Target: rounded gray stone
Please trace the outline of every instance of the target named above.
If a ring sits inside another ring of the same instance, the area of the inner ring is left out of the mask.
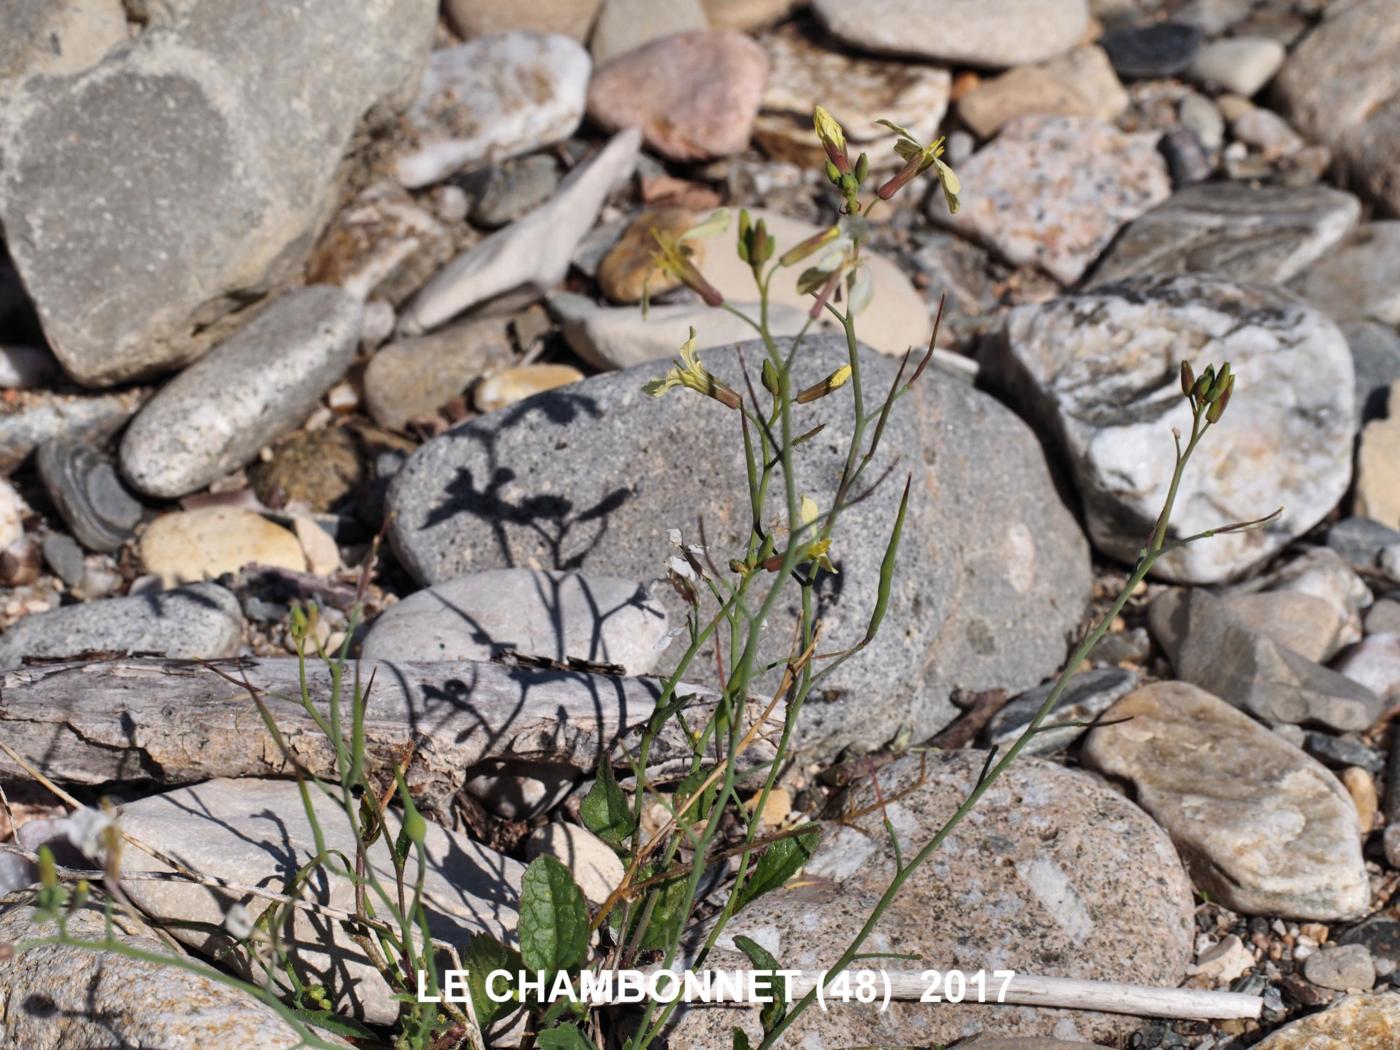
[[[362,645],[361,658],[406,661],[490,660],[511,653],[557,661],[573,660],[619,665],[631,676],[651,671],[665,645],[669,619],[666,609],[635,582],[615,577],[516,569],[497,569],[462,576],[415,593],[384,611],[373,623]]]
[[[973,812],[907,881],[862,950],[917,955],[921,961],[888,960],[889,968],[978,971],[1002,968],[1037,975],[1176,987],[1192,957],[1193,901],[1189,880],[1166,833],[1133,803],[1088,775],[1038,759],[1021,759],[994,783]],[[879,770],[879,797],[867,779],[844,800],[842,812],[862,815],[821,825],[824,837],[797,881],[752,903],[728,923],[706,965],[713,969],[747,966],[732,942],[745,934],[771,952],[783,968],[817,970],[832,967],[866,919],[895,872],[895,855],[884,820],[894,828],[905,861],[928,842],[972,790],[987,758],[986,751],[966,750],[905,757]],[[975,1003],[970,996],[961,1006],[941,1008],[918,1002],[834,1005],[826,1014],[812,1008],[789,1032],[788,1045],[812,1050],[939,1045],[986,1030],[1003,1037],[1052,1035],[1115,1044],[1141,1022],[1134,1018],[1100,1012]],[[758,1011],[703,1007],[683,1015],[668,1045],[722,1050],[734,1025],[758,1035]],[[881,960],[858,964],[878,969]]]
[[[25,658],[68,658],[91,652],[148,653],[185,659],[224,658],[235,655],[242,640],[243,620],[236,597],[218,584],[204,583],[167,591],[72,605],[23,617],[0,636],[0,670],[18,667]]]
[[[891,477],[840,518],[831,555],[840,572],[819,587],[826,644],[851,645],[865,633],[906,471],[913,474],[908,515],[887,615],[877,641],[834,673],[803,709],[800,735],[806,746],[829,755],[850,744],[878,746],[907,729],[917,741],[931,735],[956,716],[948,697],[954,687],[1023,689],[1038,683],[1064,660],[1066,637],[1081,615],[1090,585],[1086,544],[1058,495],[1031,429],[1001,405],[964,383],[930,370],[894,411],[866,478]],[[644,382],[665,372],[666,363],[652,363],[575,383],[464,424],[420,448],[397,475],[391,494],[391,540],[402,563],[418,580],[433,583],[479,569],[528,565],[645,580],[663,576],[673,554],[668,531],[680,530],[686,543],[698,543],[700,520],[718,565],[727,565],[747,537],[748,497],[738,419],[718,403],[681,390],[656,400],[642,393]],[[799,487],[823,507],[830,506],[853,421],[850,397],[838,393],[797,410],[802,431],[824,422],[822,434],[798,448]],[[847,360],[844,343],[824,336],[807,341],[795,370],[799,387],[817,382]],[[770,618],[759,658],[784,656],[797,609],[781,601]],[[868,400],[888,389],[898,365],[870,351],[861,354]],[[704,352],[704,364],[738,391],[745,388],[734,347]],[[685,607],[667,587],[659,592],[675,623],[683,623]],[[711,677],[716,655],[706,648],[688,673]],[[741,348],[752,370],[763,351],[751,342]],[[668,671],[684,645],[676,645],[658,668]]]
[[[321,396],[348,370],[357,348],[363,305],[344,291],[330,286],[311,286],[290,292],[160,390],[128,426],[120,448],[121,467],[129,482],[143,494],[172,499],[190,493],[251,461],[261,448],[303,422]]]

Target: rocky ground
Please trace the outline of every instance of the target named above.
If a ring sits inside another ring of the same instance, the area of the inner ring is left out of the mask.
[[[230,715],[229,691],[196,667],[134,658],[243,659],[253,678],[285,675],[292,608],[317,603],[316,640],[407,667],[378,703],[373,741],[387,748],[416,738],[438,764],[413,771],[434,819],[432,884],[444,929],[511,931],[523,862],[543,851],[566,858],[595,901],[621,876],[615,857],[576,824],[597,753],[650,705],[683,609],[660,579],[676,528],[727,550],[748,497],[728,415],[639,394],[695,326],[709,368],[738,382],[743,324],[651,279],[652,230],[682,231],[719,206],[749,208],[787,247],[835,218],[809,114],[823,103],[881,172],[899,166],[880,117],[946,143],[965,192],[956,217],[922,178],[876,218],[873,307],[859,322],[871,375],[893,375],[894,355],[927,343],[942,299],[936,366],[894,417],[884,454],[921,463],[886,630],[809,708],[768,824],[825,821],[827,836],[798,888],[763,899],[736,924],[781,939],[784,965],[816,968],[837,955],[894,869],[878,820],[833,821],[882,797],[901,835],[922,842],[968,791],[990,746],[1015,740],[1088,623],[1109,606],[1158,510],[1170,475],[1170,427],[1190,424],[1174,368],[1229,359],[1241,381],[1229,415],[1192,462],[1173,523],[1184,534],[1285,508],[1267,529],[1215,538],[1167,557],[1096,648],[1043,735],[886,918],[877,947],[959,967],[1262,994],[1261,1021],[1165,1022],[1092,1011],[910,1004],[810,1017],[804,1047],[932,1045],[983,1034],[985,1047],[1376,1048],[1400,1038],[1400,638],[1400,21],[1393,0],[446,0],[124,3],[120,0],[18,0],[0,51],[0,735],[82,799],[118,798],[133,835],[241,884],[272,878],[310,847],[311,830],[259,721]],[[42,994],[124,1045],[173,1045],[229,1024],[249,1048],[286,1045],[284,1023],[207,980],[53,948],[0,972],[11,1003]],[[22,935],[37,845],[63,842],[65,807],[0,755],[0,941]],[[843,519],[842,578],[872,581],[899,493],[880,490]],[[209,893],[144,882],[131,895],[151,921],[221,921]],[[364,970],[365,991],[336,1007],[373,1023],[391,1020],[395,1005],[346,945],[305,933],[330,965]],[[701,269],[730,302],[752,302],[752,280],[725,238],[702,243]],[[753,1016],[715,1009],[684,1015],[670,1045],[719,1048]],[[0,1011],[0,1045],[70,1047],[43,1011]],[[828,634],[862,629],[872,596],[842,593],[830,606]],[[800,328],[808,300],[777,281],[771,320],[778,335]],[[818,378],[844,359],[844,345],[822,336],[800,366]],[[576,667],[574,679],[499,664],[509,651]],[[803,451],[818,497],[838,450],[814,442]],[[838,433],[851,408],[831,397],[812,409]],[[203,933],[176,930],[193,953],[212,950]]]

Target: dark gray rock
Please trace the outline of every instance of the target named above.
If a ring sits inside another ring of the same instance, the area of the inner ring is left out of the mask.
[[[225,658],[235,655],[242,640],[243,620],[236,597],[218,584],[203,583],[168,591],[72,605],[23,617],[0,636],[0,669],[18,668],[25,658],[72,658],[88,652],[149,653],[185,659]]]
[[[293,0],[257,8],[215,0],[158,6],[155,23],[92,69],[74,75],[31,78],[0,107],[0,215],[11,254],[40,315],[50,345],[71,375],[87,384],[104,384],[164,371],[189,361],[229,334],[241,308],[292,277],[336,204],[336,183],[355,133],[367,122],[380,123],[410,102],[428,53],[437,6],[429,0],[384,0],[356,5],[334,0]]]
[[[908,728],[915,740],[930,737],[956,714],[947,697],[954,687],[1022,689],[1040,681],[1063,661],[1066,633],[1080,617],[1089,586],[1087,552],[1079,531],[1060,501],[1031,430],[991,398],[931,370],[894,412],[869,476],[876,477],[900,456],[891,480],[841,518],[832,553],[841,573],[823,587],[824,636],[831,645],[850,644],[865,631],[905,469],[916,471],[899,564],[885,625],[875,643],[830,678],[802,711],[802,739],[819,753],[832,754],[847,744],[878,745]],[[423,446],[398,473],[391,494],[391,540],[403,565],[427,584],[485,568],[530,565],[645,580],[665,573],[671,528],[698,542],[697,519],[703,516],[707,538],[723,566],[747,536],[748,502],[737,418],[719,404],[684,390],[653,400],[641,388],[666,367],[657,362],[575,383],[465,424]],[[822,507],[830,503],[851,424],[850,398],[837,394],[798,410],[802,429],[826,423],[824,435],[799,447],[800,487]],[[810,339],[796,369],[799,384],[813,383],[847,360],[844,346],[832,338]],[[771,657],[785,651],[795,609],[780,604],[770,620],[763,652]],[[737,389],[744,389],[734,348],[704,352],[704,364]],[[867,351],[861,355],[867,392],[888,389],[896,365]],[[691,674],[707,675],[716,662],[708,650],[695,661]],[[670,593],[662,596],[677,624],[685,607]],[[761,351],[749,343],[743,350],[752,369]]]
[[[1267,722],[1312,723],[1343,731],[1368,729],[1381,713],[1384,703],[1373,691],[1275,642],[1231,614],[1220,599],[1201,589],[1168,591],[1153,602],[1149,615],[1154,636],[1170,658],[1178,678],[1197,686]]]
[[[1320,522],[1346,493],[1350,477],[1354,406],[1351,358],[1344,338],[1330,320],[1287,291],[1264,285],[1238,284],[1202,273],[1174,276],[1139,276],[1092,291],[1013,309],[984,363],[984,375],[1004,388],[1066,456],[1081,497],[1091,538],[1102,552],[1131,564],[1161,511],[1174,467],[1172,428],[1190,433],[1192,411],[1180,391],[1179,362],[1187,359],[1200,375],[1206,364],[1230,361],[1239,376],[1226,418],[1201,442],[1180,484],[1170,535],[1183,536],[1266,515],[1282,505],[1283,513],[1265,528],[1215,537],[1169,553],[1153,567],[1157,576],[1184,582],[1213,583],[1241,575]]]
[[[1035,758],[1015,763],[927,863],[913,874],[866,943],[866,952],[915,953],[940,970],[1005,967],[1031,973],[1175,987],[1190,960],[1193,927],[1190,885],[1166,833],[1134,804],[1089,776]],[[821,825],[825,837],[797,883],[750,904],[727,926],[707,964],[715,969],[746,965],[732,946],[735,935],[748,935],[774,954],[782,966],[813,970],[833,966],[895,873],[894,852],[882,818],[893,826],[906,860],[931,837],[972,789],[987,755],[981,751],[933,752],[887,764],[878,774],[880,795],[866,779],[847,796],[843,809],[860,817]],[[969,1003],[942,1010],[915,1002],[892,1002],[887,1009],[850,1003],[805,1013],[784,1045],[820,1050],[842,1047],[900,1047],[942,1045],[985,1029],[1004,1036],[1055,1035],[1114,1044],[1140,1022],[1103,1013],[1003,1005]],[[730,1026],[743,1026],[757,1045],[758,1010],[702,1007],[683,1014],[667,1045],[718,1050],[731,1047]]]
[[[1167,163],[1173,187],[1178,190],[1204,181],[1213,173],[1214,165],[1209,152],[1194,132],[1188,128],[1181,127],[1164,134],[1157,146]]]
[[[1190,272],[1206,272],[1241,282],[1280,283],[1289,280],[1337,244],[1355,224],[1361,211],[1359,201],[1352,195],[1325,187],[1252,186],[1241,182],[1211,182],[1182,188],[1160,206],[1132,221],[1097,265],[1087,286],[1096,287],[1138,274],[1166,275]]]
[[[1363,321],[1344,324],[1341,329],[1351,348],[1354,366],[1356,394],[1356,428],[1358,432],[1365,422],[1386,417],[1389,392],[1392,384],[1400,379],[1400,332],[1389,326],[1373,322]]]
[[[82,581],[85,569],[83,550],[73,538],[65,533],[50,533],[44,536],[41,546],[45,561],[59,578],[71,589],[77,587]]]
[[[1400,969],[1400,921],[1377,916],[1342,933],[1336,940],[1339,945],[1359,944],[1365,946],[1371,955],[1379,976],[1388,976]]]
[[[1202,32],[1196,26],[1174,23],[1153,23],[1117,27],[1104,34],[1099,43],[1107,53],[1115,71],[1124,78],[1141,78],[1173,76],[1185,70],[1196,55],[1203,38]]]
[[[1341,769],[1351,766],[1362,768],[1373,774],[1377,774],[1385,767],[1385,757],[1383,753],[1355,739],[1314,731],[1305,732],[1303,748],[1308,754],[1334,769]]]
[[[89,444],[60,439],[44,444],[37,453],[37,466],[47,492],[74,535],[87,549],[104,553],[114,551],[133,536],[136,525],[141,521],[145,508],[124,486],[112,461]]]
[[[464,176],[462,184],[472,201],[470,216],[474,224],[490,229],[501,227],[540,206],[553,195],[562,177],[557,162],[549,154],[537,154],[516,159]]]
[[[1094,721],[1117,700],[1137,687],[1139,677],[1134,671],[1115,668],[1080,671],[1074,676],[1035,736],[1030,739],[1023,754],[1050,754],[1072,744],[1087,729],[1085,724]],[[1005,748],[1015,743],[1054,688],[1054,682],[1033,689],[1014,699],[999,711],[987,727],[988,743]]]
[[[328,286],[310,286],[287,293],[252,322],[160,390],[129,425],[121,442],[120,457],[123,474],[140,493],[172,499],[193,491],[248,463],[263,447],[301,423],[319,399],[348,369],[357,349],[363,305],[343,290]]]
[[[1376,571],[1381,558],[1388,549],[1400,544],[1400,532],[1368,518],[1351,517],[1343,519],[1328,529],[1326,537],[1327,546],[1336,551],[1354,567],[1366,571]]]

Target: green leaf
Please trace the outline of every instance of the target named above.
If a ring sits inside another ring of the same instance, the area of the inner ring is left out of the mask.
[[[716,779],[706,787],[703,793],[678,820],[678,824],[685,827],[703,823],[710,814],[720,789],[720,780]],[[677,785],[674,796],[674,805],[677,813],[690,799],[714,770],[710,767],[703,766],[688,775]]]
[[[567,868],[553,857],[544,855],[531,862],[523,877],[519,913],[519,931],[522,958],[526,969],[551,974],[561,970],[570,971],[582,964],[588,950],[589,930],[588,915],[584,899]]]
[[[327,1011],[311,1011],[294,1007],[290,1010],[297,1019],[310,1026],[352,1039],[373,1039],[378,1037],[375,1032],[358,1022]]]
[[[671,881],[650,889],[647,894],[656,900],[651,908],[647,925],[639,943],[644,950],[660,950],[669,947],[677,938],[686,916],[685,910],[688,894],[688,878],[682,875]],[[640,873],[643,879],[657,875],[657,869],[646,865]],[[644,905],[637,910],[638,920],[649,913]]]
[[[462,964],[467,973],[466,981],[476,1017],[480,1026],[484,1028],[491,1024],[499,1017],[515,1009],[515,1003],[494,1001],[486,994],[486,981],[493,970],[505,970],[514,975],[522,968],[521,956],[517,951],[500,943],[486,934],[478,934],[472,937],[464,954]]]
[[[751,1050],[751,1045],[747,1036],[743,1030],[735,1026],[732,1030],[732,1050]]]
[[[815,828],[808,832],[774,842],[758,860],[742,889],[737,910],[745,907],[761,896],[780,887],[811,858],[821,837],[820,831]]]
[[[635,827],[633,816],[626,797],[617,784],[610,763],[605,761],[599,764],[598,775],[591,789],[580,805],[580,814],[586,828],[615,849],[621,849],[625,841],[632,833]]]
[[[567,1024],[541,1031],[536,1037],[536,1046],[541,1050],[596,1050],[588,1042],[578,1027],[572,1024]]]
[[[766,1036],[782,1021],[786,1011],[786,1005],[782,997],[782,985],[779,979],[775,977],[766,982],[757,983],[756,991],[764,995],[772,995],[772,1001],[764,1003],[759,1018]],[[734,944],[750,961],[757,970],[776,971],[781,968],[776,958],[760,945],[747,936],[735,935]]]

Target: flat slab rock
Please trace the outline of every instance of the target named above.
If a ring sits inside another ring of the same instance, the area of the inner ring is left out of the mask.
[[[267,1005],[207,977],[169,966],[130,959],[111,953],[61,946],[43,946],[0,962],[0,1001],[9,1005],[0,1022],[0,1043],[25,1050],[72,1050],[100,1046],[159,1047],[163,1050],[200,1050],[212,1046],[252,1050],[285,1050],[300,1043],[296,1030]],[[35,908],[23,902],[0,907],[0,944],[54,934],[54,924],[35,925]],[[146,952],[169,956],[173,951],[151,929],[118,911],[113,933],[121,943]],[[102,909],[91,903],[68,919],[68,934],[86,940],[102,940],[106,928]],[[333,1045],[351,1045],[323,1030],[316,1035]]]
[[[616,577],[516,569],[499,569],[465,575],[416,593],[384,611],[373,623],[361,646],[361,658],[418,661],[455,660],[490,660],[510,652],[557,661],[569,659],[621,666],[629,676],[649,673],[664,647],[669,623],[667,611],[638,583]]]
[[[284,888],[294,872],[316,856],[316,839],[295,781],[251,779],[213,780],[123,805],[120,817],[123,830],[141,844],[169,856],[190,870],[247,885]],[[524,865],[428,820],[424,845],[427,866],[425,889],[431,936],[451,942],[462,951],[473,934],[483,932],[508,942],[513,940]],[[356,942],[337,924],[297,908],[279,930],[306,983],[326,985],[336,1011],[376,1023],[389,1023],[397,1017],[398,1005],[391,990]],[[251,895],[183,882],[125,879],[122,886],[140,910],[161,923],[182,923],[169,930],[177,940],[198,952],[215,956],[229,949],[227,961],[250,977],[256,968],[223,930],[224,915],[237,902],[256,915],[263,905]],[[328,850],[356,856],[356,837],[340,805],[312,789],[315,810]],[[347,911],[354,908],[355,891],[351,879],[326,872],[303,887],[304,898]],[[386,831],[369,850],[369,865],[387,887],[395,885],[389,846],[400,827],[396,809],[385,815]],[[128,842],[122,857],[123,872],[172,870],[140,847]],[[409,886],[417,880],[418,862],[410,857],[404,872]]]
[[[1306,187],[1256,186],[1238,182],[1211,182],[1180,189],[1160,205],[1133,221],[1121,234],[1095,268],[1088,287],[1095,287],[1140,274],[1169,275],[1190,272],[1208,272],[1240,282],[1282,283],[1297,275],[1338,243],[1357,222],[1361,204],[1353,195],[1323,186]]]
[[[997,138],[956,168],[963,187],[959,213],[949,216],[940,194],[931,194],[926,208],[930,221],[980,241],[1016,265],[1034,264],[1067,286],[1079,280],[1113,239],[1119,228],[1166,199],[1172,190],[1166,166],[1150,134],[1123,134],[1107,121],[1086,117],[1025,115],[1008,122]]]
[[[290,0],[257,10],[219,0],[193,0],[179,5],[159,5],[151,26],[92,68],[69,76],[33,77],[0,108],[0,152],[7,158],[0,180],[0,219],[11,255],[37,310],[49,344],[71,376],[88,385],[103,385],[169,370],[194,359],[240,324],[240,309],[294,275],[333,208],[343,156],[368,115],[380,122],[410,101],[430,44],[437,6],[429,0],[385,0],[347,5],[338,0]],[[334,77],[307,76],[307,70],[334,67]]]
[[[1012,765],[968,818],[909,881],[868,941],[865,952],[919,953],[928,967],[969,970],[1007,968],[1041,975],[1174,986],[1182,979],[1191,956],[1193,906],[1190,885],[1167,835],[1130,801],[1083,774],[1035,758]],[[830,968],[855,934],[894,873],[894,857],[873,789],[864,783],[846,799],[845,812],[875,809],[846,823],[823,823],[824,838],[798,883],[762,898],[731,921],[706,964],[715,969],[746,965],[733,947],[733,936],[748,935],[774,954],[784,968]],[[1129,1017],[1084,1011],[969,1003],[941,1011],[916,1002],[895,1002],[886,1010],[849,1003],[824,1015],[813,1009],[790,1030],[791,1044],[814,1050],[854,1046],[928,1046],[985,1031],[1000,1036],[1051,1036],[1114,1042],[1141,1023]],[[907,757],[879,770],[880,789],[906,859],[927,841],[973,788],[987,754],[979,751],[933,752]],[[733,1025],[759,1036],[756,1011],[701,1006],[681,1016],[669,1045],[728,1049]]]
[[[806,703],[800,734],[807,747],[829,755],[856,741],[876,746],[906,727],[923,740],[952,719],[951,688],[1030,687],[1058,667],[1088,592],[1087,550],[1056,492],[1030,428],[989,397],[931,369],[893,412],[870,475],[875,478],[901,453],[896,473],[915,468],[909,513],[884,629],[873,645],[827,680],[825,694]],[[660,576],[674,554],[668,533],[677,528],[687,543],[698,542],[697,517],[722,564],[744,541],[749,500],[736,418],[720,405],[683,390],[655,400],[642,393],[644,382],[665,372],[665,364],[651,364],[584,380],[465,424],[421,447],[398,474],[391,493],[391,540],[402,563],[419,580],[433,584],[474,570],[525,565],[643,579]],[[826,638],[833,643],[864,634],[901,487],[895,480],[842,516],[832,554],[846,583],[823,610]],[[800,410],[803,429],[825,422],[824,436],[798,447],[802,489],[822,506],[832,499],[852,421],[850,398],[832,395]],[[848,360],[844,344],[825,337],[808,340],[796,371],[799,384],[812,384]],[[744,389],[735,349],[704,352],[704,364],[736,389]],[[861,364],[869,390],[887,390],[897,366],[865,350]],[[785,649],[794,610],[778,608],[763,651],[770,657]],[[693,671],[702,683],[716,661],[709,650],[697,658]],[[683,622],[684,605],[664,588],[673,624]],[[742,347],[752,368],[762,352],[752,342]]]
[[[1258,518],[1283,505],[1283,514],[1264,529],[1215,537],[1164,556],[1153,569],[1156,576],[1180,582],[1212,583],[1243,574],[1318,523],[1339,501],[1350,484],[1354,389],[1350,350],[1333,322],[1289,292],[1270,286],[1239,284],[1207,275],[1139,276],[1097,290],[1012,309],[986,368],[1032,418],[1040,421],[1068,461],[1094,543],[1102,552],[1131,564],[1159,514],[1173,471],[1172,427],[1189,435],[1192,415],[1179,385],[1179,363],[1185,356],[1199,375],[1206,365],[1229,361],[1239,377],[1227,416],[1198,447],[1181,482],[1169,536],[1185,536],[1231,522]]]
[[[1129,720],[1093,729],[1081,752],[1087,764],[1107,775],[1129,780],[1139,802],[1169,833],[1191,868],[1195,883],[1231,909],[1242,913],[1327,921],[1359,917],[1369,907],[1370,887],[1361,852],[1361,832],[1354,803],[1335,776],[1306,754],[1215,696],[1186,683],[1160,682],[1135,691],[1110,708],[1104,718]]]
[[[1200,588],[1166,592],[1153,601],[1149,614],[1153,633],[1167,654],[1178,677],[1201,688],[1268,723],[1316,723],[1338,731],[1361,731],[1370,727],[1382,713],[1385,704],[1377,694],[1364,685],[1318,663],[1250,623],[1238,610],[1237,599],[1219,598]]]

